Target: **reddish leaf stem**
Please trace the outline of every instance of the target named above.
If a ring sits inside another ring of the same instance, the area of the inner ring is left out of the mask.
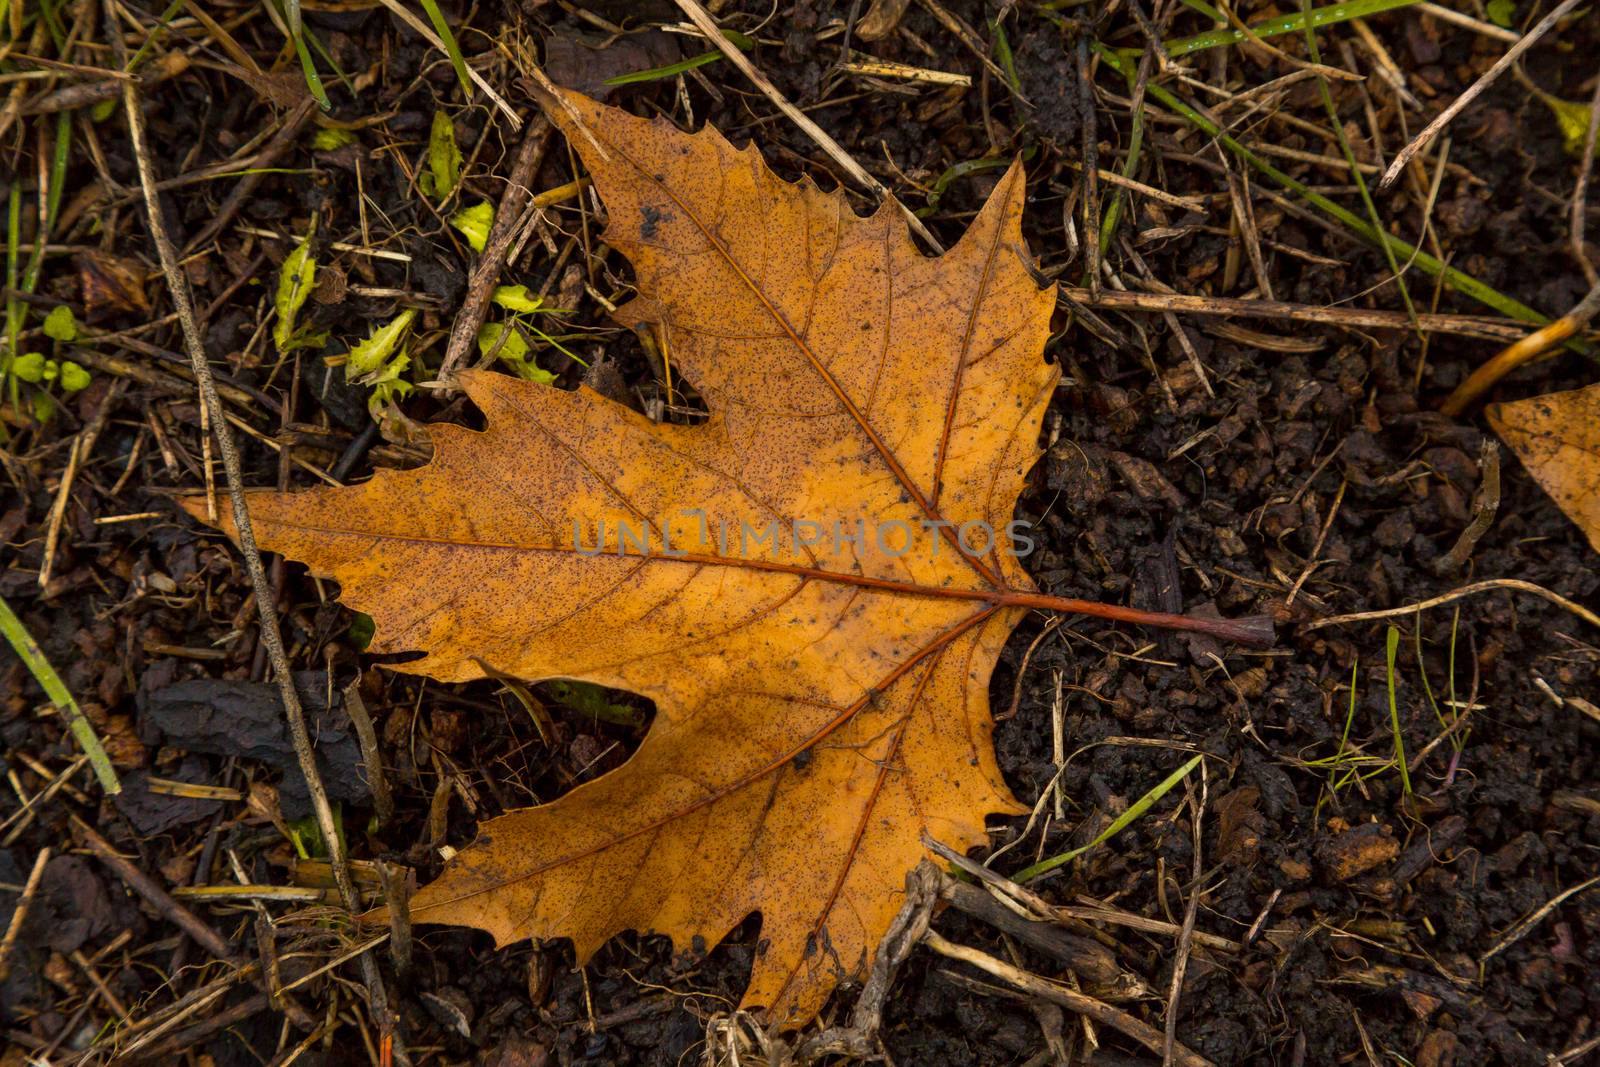
[[[1199,633],[1253,648],[1270,648],[1275,642],[1274,624],[1270,616],[1260,615],[1229,619],[1190,614],[1176,614],[1146,611],[1112,604],[1032,593],[1008,592],[998,598],[998,603],[1080,614],[1165,629]]]

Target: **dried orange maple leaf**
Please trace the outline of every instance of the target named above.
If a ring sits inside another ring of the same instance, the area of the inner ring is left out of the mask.
[[[376,620],[373,652],[425,651],[396,669],[461,682],[493,671],[529,679],[573,678],[633,691],[654,700],[658,714],[636,754],[622,767],[543,806],[497,817],[411,902],[414,921],[479,926],[500,941],[570,936],[581,961],[625,928],[667,934],[681,947],[715,944],[753,911],[762,913],[761,944],[744,1001],[791,1025],[811,1018],[840,978],[863,976],[929,836],[962,851],[986,840],[985,815],[1022,811],[1001,778],[993,752],[987,683],[1007,635],[1031,605],[1150,621],[1152,615],[1038,595],[1015,555],[934,520],[1004,531],[1037,452],[1038,429],[1059,373],[1041,358],[1055,295],[1034,280],[1020,230],[1025,176],[1013,165],[956,248],[935,260],[917,251],[895,206],[858,218],[840,194],[777,179],[754,147],[738,151],[713,129],[690,135],[565,92],[544,103],[587,165],[609,213],[605,238],[635,265],[639,295],[615,317],[654,328],[675,369],[698,388],[712,416],[700,426],[655,423],[586,389],[571,392],[477,371],[459,381],[487,418],[484,432],[436,424],[433,462],[411,473],[381,472],[359,487],[250,495],[249,514],[259,542],[341,582],[343,600]],[[823,544],[759,545],[733,533],[774,523],[827,532]],[[598,523],[648,532],[643,545],[607,534],[608,551],[588,555]],[[1227,625],[1163,617],[1194,630]]]
[[[1583,532],[1594,549],[1600,552],[1600,384],[1584,388],[1545,395],[1514,402],[1492,405],[1485,411],[1492,429],[1509,445],[1542,488]]]

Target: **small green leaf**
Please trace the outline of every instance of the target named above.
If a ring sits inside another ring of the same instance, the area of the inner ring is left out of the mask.
[[[375,632],[375,623],[371,616],[356,611],[347,630],[347,637],[353,647],[359,651],[365,651],[370,644]]]
[[[1538,96],[1551,109],[1560,130],[1566,152],[1574,157],[1582,155],[1591,113],[1588,105],[1563,99],[1539,91]],[[1595,156],[1600,159],[1600,140],[1597,140]]]
[[[39,353],[25,353],[12,360],[11,371],[19,380],[36,384],[43,380],[46,362],[45,357]]]
[[[491,296],[492,303],[508,310],[525,313],[539,311],[542,307],[542,299],[535,294],[531,294],[525,285],[502,285],[495,288]]]
[[[616,703],[606,699],[606,690],[592,683],[558,680],[545,683],[544,687],[557,703],[585,717],[624,726],[638,727],[644,725],[644,715],[640,710],[629,705]]]
[[[457,145],[453,124],[448,115],[443,110],[435,112],[430,133],[428,155],[434,195],[441,200],[449,196],[459,182],[462,164],[462,156]]]
[[[1515,20],[1516,6],[1514,0],[1490,0],[1486,6],[1486,13],[1490,21],[1503,28],[1511,28]]]
[[[384,370],[416,316],[415,309],[407,309],[388,323],[373,330],[367,338],[349,350],[345,369],[347,381],[365,379]]]
[[[60,366],[59,380],[63,390],[69,393],[77,392],[88,386],[91,380],[90,372],[74,362],[68,361],[63,361]]]
[[[114,114],[119,104],[119,98],[113,97],[101,101],[93,106],[90,112],[91,120],[95,123],[103,123]]]
[[[555,383],[555,375],[538,366],[532,358],[519,361],[514,361],[507,363],[518,377],[526,381],[544,385],[549,385]]]
[[[457,212],[449,218],[450,224],[463,234],[468,243],[476,252],[483,253],[494,218],[494,207],[487,202],[481,202]]]
[[[486,322],[480,329],[477,336],[477,342],[480,353],[487,357],[493,352],[501,359],[511,362],[523,361],[530,353],[530,346],[518,331],[504,324],[495,322]],[[501,341],[502,333],[506,337]]]
[[[281,268],[274,305],[277,317],[273,333],[274,342],[280,352],[288,352],[295,337],[296,318],[315,285],[316,263],[310,252],[311,237],[309,233],[285,260]]]
[[[40,423],[49,422],[54,416],[58,407],[51,394],[43,390],[37,390],[32,393],[31,404],[35,419]]]
[[[357,142],[354,134],[345,129],[333,127],[319,128],[313,135],[311,141],[311,147],[317,151],[332,151]]]
[[[373,388],[368,400],[369,412],[375,420],[381,420],[383,410],[413,392],[413,385],[399,376],[409,367],[410,359],[409,353],[401,352],[377,373],[363,380]]]
[[[311,814],[302,819],[286,824],[292,844],[301,859],[310,859],[326,857],[330,854],[315,814]],[[342,816],[342,804],[334,801],[331,806],[335,833],[342,847],[346,839]]]
[[[524,380],[541,384],[552,384],[555,380],[555,375],[539,367],[533,358],[529,342],[514,325],[490,322],[481,327],[477,339],[480,354],[487,356],[492,353],[518,376]]]
[[[61,342],[71,342],[78,337],[78,325],[70,307],[61,305],[52,309],[43,321],[43,330],[48,337]]]

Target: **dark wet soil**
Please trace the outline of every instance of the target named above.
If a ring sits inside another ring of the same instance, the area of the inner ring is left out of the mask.
[[[1519,926],[1600,866],[1600,720],[1600,633],[1543,599],[1497,591],[1387,621],[1308,629],[1320,617],[1411,604],[1481,579],[1516,578],[1600,607],[1600,569],[1586,541],[1503,449],[1499,513],[1462,568],[1439,570],[1471,518],[1490,441],[1481,418],[1445,419],[1433,409],[1495,346],[1477,339],[1194,316],[1178,318],[1205,378],[1162,316],[1100,314],[1100,330],[1063,310],[1047,353],[1065,372],[1046,424],[1047,450],[1017,511],[1044,532],[1028,568],[1045,591],[1160,610],[1273,615],[1282,639],[1267,653],[1073,619],[1046,635],[1017,679],[1045,617],[1018,629],[994,678],[999,749],[1006,780],[1042,817],[994,821],[1001,873],[1084,844],[1197,751],[1212,758],[1117,837],[1033,885],[1060,906],[1098,901],[1153,919],[1225,940],[1192,945],[1178,1002],[1178,1039],[1219,1064],[1539,1064],[1594,1037],[1600,1011],[1600,893],[1577,894]],[[57,850],[4,988],[3,1023],[17,1048],[82,1044],[110,1017],[88,969],[122,1005],[163,1004],[162,977],[205,962],[99,864],[69,852],[75,812],[168,885],[230,880],[230,856],[253,882],[292,879],[279,769],[260,754],[179,745],[149,724],[150,700],[192,679],[263,680],[265,664],[237,555],[170,508],[173,492],[203,484],[198,411],[177,370],[182,339],[168,323],[100,351],[160,369],[159,380],[122,378],[106,362],[46,428],[12,426],[0,583],[128,775],[225,785],[235,799],[105,801],[78,775],[0,848],[0,928],[41,846]],[[365,439],[366,401],[319,360],[405,304],[422,309],[423,359],[437,361],[471,261],[463,242],[411,187],[436,105],[460,99],[450,67],[381,12],[305,9],[363,96],[334,92],[337,119],[387,118],[355,129],[355,147],[293,151],[262,181],[211,251],[187,262],[218,373],[272,402],[241,401],[250,424],[323,470],[344,460],[347,479],[421,459],[418,448]],[[1075,35],[1025,6],[1007,16],[1024,106],[919,4],[901,34],[863,47],[879,58],[973,76],[971,92],[842,78],[826,27],[862,5],[802,1],[722,6],[727,23],[784,43],[756,53],[773,82],[915,208],[953,163],[1029,150],[1028,236],[1046,274],[1077,284],[1085,264],[1067,251],[1082,152]],[[337,692],[357,678],[381,738],[397,816],[374,830],[368,798],[348,797],[342,813],[353,853],[438,873],[440,844],[464,845],[480,818],[560,792],[619,765],[639,740],[648,708],[617,694],[603,716],[574,696],[541,688],[549,739],[501,686],[424,683],[374,667],[332,591],[281,562],[273,568],[293,661]],[[662,939],[616,938],[580,973],[565,943],[495,949],[483,934],[421,929],[410,972],[389,974],[406,1041],[422,1062],[686,1064],[705,1054],[706,1019],[737,1004],[760,932],[756,917],[704,957],[684,958]],[[1507,77],[1456,121],[1430,225],[1451,263],[1546,313],[1561,313],[1588,288],[1565,246],[1574,170],[1547,107]],[[897,979],[882,1037],[895,1064],[1046,1064],[1051,1035],[1083,1051],[1085,1030],[928,952],[916,952]],[[1216,151],[1177,124],[1148,125],[1143,180],[1173,195],[1210,197],[1204,218],[1142,200],[1111,259],[1131,279],[1134,248],[1153,277],[1184,293],[1241,297],[1257,283],[1234,235]],[[584,290],[615,297],[630,275],[621,258],[555,260],[536,239],[508,275],[573,310],[571,350],[604,366],[589,382],[654,414],[666,402],[646,352]],[[1311,305],[1402,308],[1381,256],[1262,196],[1254,207],[1275,297]],[[240,82],[199,69],[149,89],[149,125],[167,178],[225,159],[268,123],[269,108]],[[1430,114],[1464,88],[1505,45],[1404,10],[1369,20]],[[759,143],[775,170],[834,184],[821,152],[721,63],[683,81],[694,120]],[[278,366],[259,336],[280,261],[313,214],[331,271],[306,312],[336,340]],[[0,653],[0,738],[19,786],[33,796],[77,754],[15,657]],[[103,122],[95,143],[112,190],[70,238],[97,256],[152,266],[125,127]],[[102,331],[129,331],[167,310],[158,275],[145,286],[155,310],[123,297],[85,308],[90,267],[51,257],[39,292]],[[1176,955],[1174,936],[1105,924],[1099,936],[1153,994],[1122,1006],[1160,1028]],[[1600,24],[1589,18],[1529,55],[1527,76],[1560,98],[1589,98]],[[473,198],[497,199],[516,141],[479,107],[452,106]],[[605,43],[595,23],[539,2],[471,15],[477,28]],[[281,1017],[263,1011],[187,1050],[220,1065],[268,1062],[279,1045]],[[46,530],[72,438],[112,405],[64,520],[48,586],[39,588]],[[1055,978],[1063,964],[953,910],[934,924],[943,935]],[[1526,396],[1594,382],[1597,364],[1569,354],[1517,374],[1501,395]],[[956,238],[999,172],[949,181],[928,224],[944,240]],[[1243,89],[1291,70],[1235,51],[1192,56],[1198,77]],[[1123,84],[1100,75],[1100,166],[1119,169],[1130,133]],[[203,182],[167,192],[168,217],[191,234],[213,217],[229,186]],[[314,481],[255,437],[242,437],[249,484]],[[673,79],[615,89],[610,100],[643,114],[685,114]],[[578,53],[626,72],[695,53],[694,42],[663,35],[625,56]],[[1255,115],[1246,140],[1335,157],[1338,145]],[[1339,111],[1362,159],[1377,158],[1360,94],[1338,84]],[[346,1024],[297,1062],[365,1062],[358,1030]],[[1290,161],[1283,166],[1356,209],[1346,172]],[[1406,275],[1418,306],[1484,311],[1413,270]],[[1396,193],[1378,207],[1407,240],[1423,228],[1418,197]],[[337,952],[309,918],[281,933],[317,965]],[[1092,1064],[1154,1063],[1115,1034],[1098,1029]],[[589,4],[603,19],[672,20],[671,5]],[[209,922],[250,944],[251,909],[199,907]],[[1314,82],[1300,81],[1278,107],[1325,125]],[[324,242],[363,242],[363,229],[403,259],[340,255]],[[1386,161],[1401,141],[1391,94],[1376,92]],[[475,416],[419,394],[406,408],[418,420]],[[533,189],[570,180],[568,154],[553,150]],[[486,71],[522,110],[532,108],[504,61]],[[1137,24],[1119,10],[1097,32],[1137,46]],[[961,1],[946,6],[982,34],[996,10]],[[97,177],[88,154],[73,157],[71,194]],[[586,372],[555,358],[564,386]]]

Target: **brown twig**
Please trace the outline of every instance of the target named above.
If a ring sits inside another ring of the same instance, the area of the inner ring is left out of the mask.
[[[839,166],[855,181],[900,208],[912,230],[936,251],[942,253],[943,247],[918,218],[896,199],[892,192],[863,168],[829,135],[811,119],[786,99],[765,75],[738,48],[721,48],[723,55],[766,95],[778,109],[812,139]],[[674,0],[677,4],[713,46],[721,47],[724,38],[712,17],[697,0]]]
[[[1524,937],[1553,910],[1567,900],[1600,884],[1600,874],[1564,890],[1536,909],[1520,919],[1495,940],[1495,944],[1480,958],[1480,966]]]
[[[956,15],[946,9],[935,0],[918,0],[935,20],[960,41],[963,46],[995,77],[1003,84],[1009,84],[1005,73],[990,56],[990,50],[978,36],[975,30]],[[1026,98],[1019,96],[1026,104]]]
[[[117,380],[107,389],[88,426],[74,438],[48,520],[43,558],[37,582],[42,589],[47,589],[51,578],[62,522],[79,467],[86,462],[115,404],[125,387],[125,381]]]
[[[1005,721],[1014,717],[1020,705],[1023,685],[1031,659],[1040,644],[1065,620],[1066,616],[1058,615],[1051,619],[1029,645],[1018,667],[1011,701],[1007,710],[995,716],[995,721]]]
[[[1284,602],[1285,607],[1292,605],[1304,585],[1316,568],[1327,537],[1342,505],[1348,486],[1348,480],[1342,479],[1338,490],[1318,533],[1304,567],[1286,596]]]
[[[221,232],[255,192],[259,184],[275,165],[278,159],[294,146],[311,118],[315,109],[315,102],[307,97],[286,114],[278,130],[271,139],[251,160],[241,163],[237,169],[244,172],[215,213],[187,244],[185,254],[205,246]]]
[[[1589,261],[1586,251],[1585,233],[1587,217],[1587,192],[1600,136],[1600,79],[1596,79],[1595,89],[1590,102],[1588,119],[1570,211],[1570,244],[1578,266],[1592,286],[1600,282],[1600,275]]]
[[[124,108],[145,203],[148,224],[179,323],[203,405],[210,411],[211,425],[222,457],[238,540],[251,584],[259,620],[259,639],[266,647],[285,712],[297,760],[308,785],[313,808],[345,907],[354,914],[361,904],[344,858],[344,848],[316,763],[315,755],[282,640],[274,598],[257,545],[244,493],[242,471],[234,437],[217,392],[196,319],[192,297],[158,199],[137,85],[129,81],[124,87]],[[368,1007],[386,1040],[395,1027],[380,974],[372,960],[366,956],[360,958],[370,1000]],[[396,1056],[405,1062],[403,1050],[396,1048]],[[121,43],[120,32],[113,39]]]
[[[438,374],[439,380],[450,380],[471,349],[484,322],[494,289],[531,193],[531,185],[548,148],[553,126],[541,115],[525,134],[494,217],[483,252],[472,269],[466,293],[453,325],[446,353]]]
[[[157,882],[120,854],[92,828],[74,814],[70,820],[77,833],[101,862],[120,878],[126,886],[141,897],[168,921],[179,928],[216,959],[224,961],[234,961],[233,946],[210,926],[176,900]],[[284,1013],[298,1029],[307,1030],[314,1028],[315,1020],[295,1001],[285,998],[283,1002]],[[250,966],[250,971],[259,986],[265,984],[258,966]]]
[[[1489,38],[1511,44],[1515,43],[1519,38],[1516,32],[1475,18],[1429,0],[1425,0],[1417,5],[1416,9],[1448,24],[1455,25]]]
[[[1492,437],[1486,436],[1483,441],[1480,456],[1481,481],[1471,506],[1472,518],[1451,549],[1436,560],[1433,566],[1434,573],[1442,576],[1458,570],[1466,564],[1478,542],[1493,524],[1501,500],[1499,449]]]
[[[1106,990],[1115,991],[1115,999],[1129,1000],[1148,995],[1148,990],[1139,979],[1119,966],[1110,950],[1093,939],[1065,931],[1060,923],[1042,918],[1025,917],[999,901],[994,894],[967,882],[945,878],[940,896],[958,910],[979,919],[1034,949],[1051,957],[1076,974],[1101,996],[1109,996]]]
[[[409,6],[396,0],[380,0],[384,7],[426,40],[429,44],[442,53],[449,53],[444,43],[433,29],[411,10]],[[523,119],[483,76],[480,72],[469,63],[466,67],[468,77],[493,103],[513,130],[520,130]]]
[[[19,794],[23,804],[0,822],[0,830],[7,830],[5,836],[0,839],[0,848],[10,848],[36,816],[41,807],[59,791],[68,788],[67,784],[89,760],[88,755],[82,755],[60,773],[51,777],[45,787],[31,797]],[[81,717],[81,709],[75,712]]]
[[[1441,413],[1453,417],[1457,416],[1505,377],[1520,367],[1535,361],[1584,329],[1600,311],[1600,281],[1597,281],[1583,299],[1563,316],[1508,346],[1482,365],[1454,390],[1440,407]]]
[[[933,930],[924,933],[923,943],[939,954],[971,965],[1029,994],[1057,1004],[1102,1025],[1115,1029],[1157,1054],[1163,1051],[1164,1038],[1161,1032],[1128,1013],[1103,1002],[1037,976],[980,951],[952,943]],[[1171,1062],[1179,1067],[1213,1067],[1211,1062],[1182,1044],[1174,1044]]]
[[[1087,30],[1080,29],[1074,45],[1077,70],[1076,87],[1083,165],[1083,199],[1085,278],[1091,291],[1099,293],[1102,281],[1100,233],[1102,220],[1098,174],[1098,114],[1093,86],[1093,71],[1088,44]]]
[[[1352,328],[1410,329],[1411,318],[1403,312],[1309,305],[1274,301],[1166,293],[1143,293],[1106,290],[1096,294],[1085,288],[1061,286],[1059,292],[1062,303],[1108,310],[1187,313],[1211,316],[1276,319]],[[1461,315],[1419,313],[1417,321],[1425,331],[1501,341],[1521,339],[1529,334],[1526,326],[1508,321]]]
[[[390,954],[397,973],[404,979],[411,969],[413,954],[413,935],[409,904],[416,882],[415,871],[408,867],[397,868],[379,860],[378,870],[390,921]]]
[[[41,849],[36,857],[33,868],[22,889],[3,937],[0,941],[0,984],[4,983],[10,972],[10,957],[19,936],[51,855],[51,850],[48,846]]]
[[[231,960],[235,954],[229,943],[211,927],[172,897],[165,889],[119,853],[89,825],[73,814],[72,823],[92,852],[128,886],[166,919],[182,930],[210,954],[221,960]]]
[[[81,434],[73,438],[69,447],[66,462],[47,521],[43,556],[36,581],[42,590],[48,588],[52,573],[59,533],[72,486],[75,479],[84,438]]]
[[[1562,18],[1583,0],[1562,0],[1510,48],[1482,75],[1437,116],[1409,143],[1398,152],[1378,183],[1378,190],[1386,191],[1392,186],[1408,162],[1463,110],[1479,96]]]
[[[140,1050],[137,1058],[150,1062],[180,1062],[184,1050],[198,1045],[215,1034],[245,1021],[270,1007],[267,994],[257,993],[202,1020],[174,1032],[157,1044]]]
[[[1191,953],[1199,901],[1202,894],[1202,823],[1208,789],[1205,767],[1202,763],[1202,773],[1198,799],[1190,787],[1188,796],[1192,809],[1191,831],[1193,860],[1191,885],[1175,953],[1175,961],[1164,1014],[1165,1025],[1164,1029],[1163,1060],[1164,1067],[1169,1067],[1176,1062],[1178,1006]]]
[[[1176,937],[1181,935],[1182,929],[1180,925],[1138,915],[1098,901],[1085,905],[1067,905],[1054,907],[1052,911],[1056,916],[1088,923],[1107,923],[1145,932]],[[1230,953],[1239,953],[1243,947],[1240,943],[1220,936],[1196,930],[1192,934],[1193,941],[1209,948]],[[1080,896],[1079,901],[1093,899]]]
[[[926,937],[933,910],[939,899],[941,874],[930,861],[924,860],[907,875],[905,903],[878,946],[871,971],[851,1012],[848,1025],[831,1027],[808,1038],[798,1051],[796,1058],[803,1065],[828,1056],[843,1056],[853,1059],[872,1059],[882,1056],[877,1035],[882,1022],[882,1013],[891,990],[894,976],[918,943]]]
[[[383,768],[375,727],[360,692],[360,681],[359,677],[344,689],[344,707],[350,718],[356,733],[374,806],[374,813],[380,826],[392,822],[395,813],[393,800]]]
[[[1331,626],[1412,615],[1424,610],[1455,602],[1479,593],[1504,589],[1525,592],[1538,596],[1564,609],[1596,627],[1600,627],[1600,615],[1545,588],[1523,580],[1503,578],[1483,581],[1465,586],[1446,594],[1401,607],[1327,617],[1308,623],[1303,629],[1314,630]]]

